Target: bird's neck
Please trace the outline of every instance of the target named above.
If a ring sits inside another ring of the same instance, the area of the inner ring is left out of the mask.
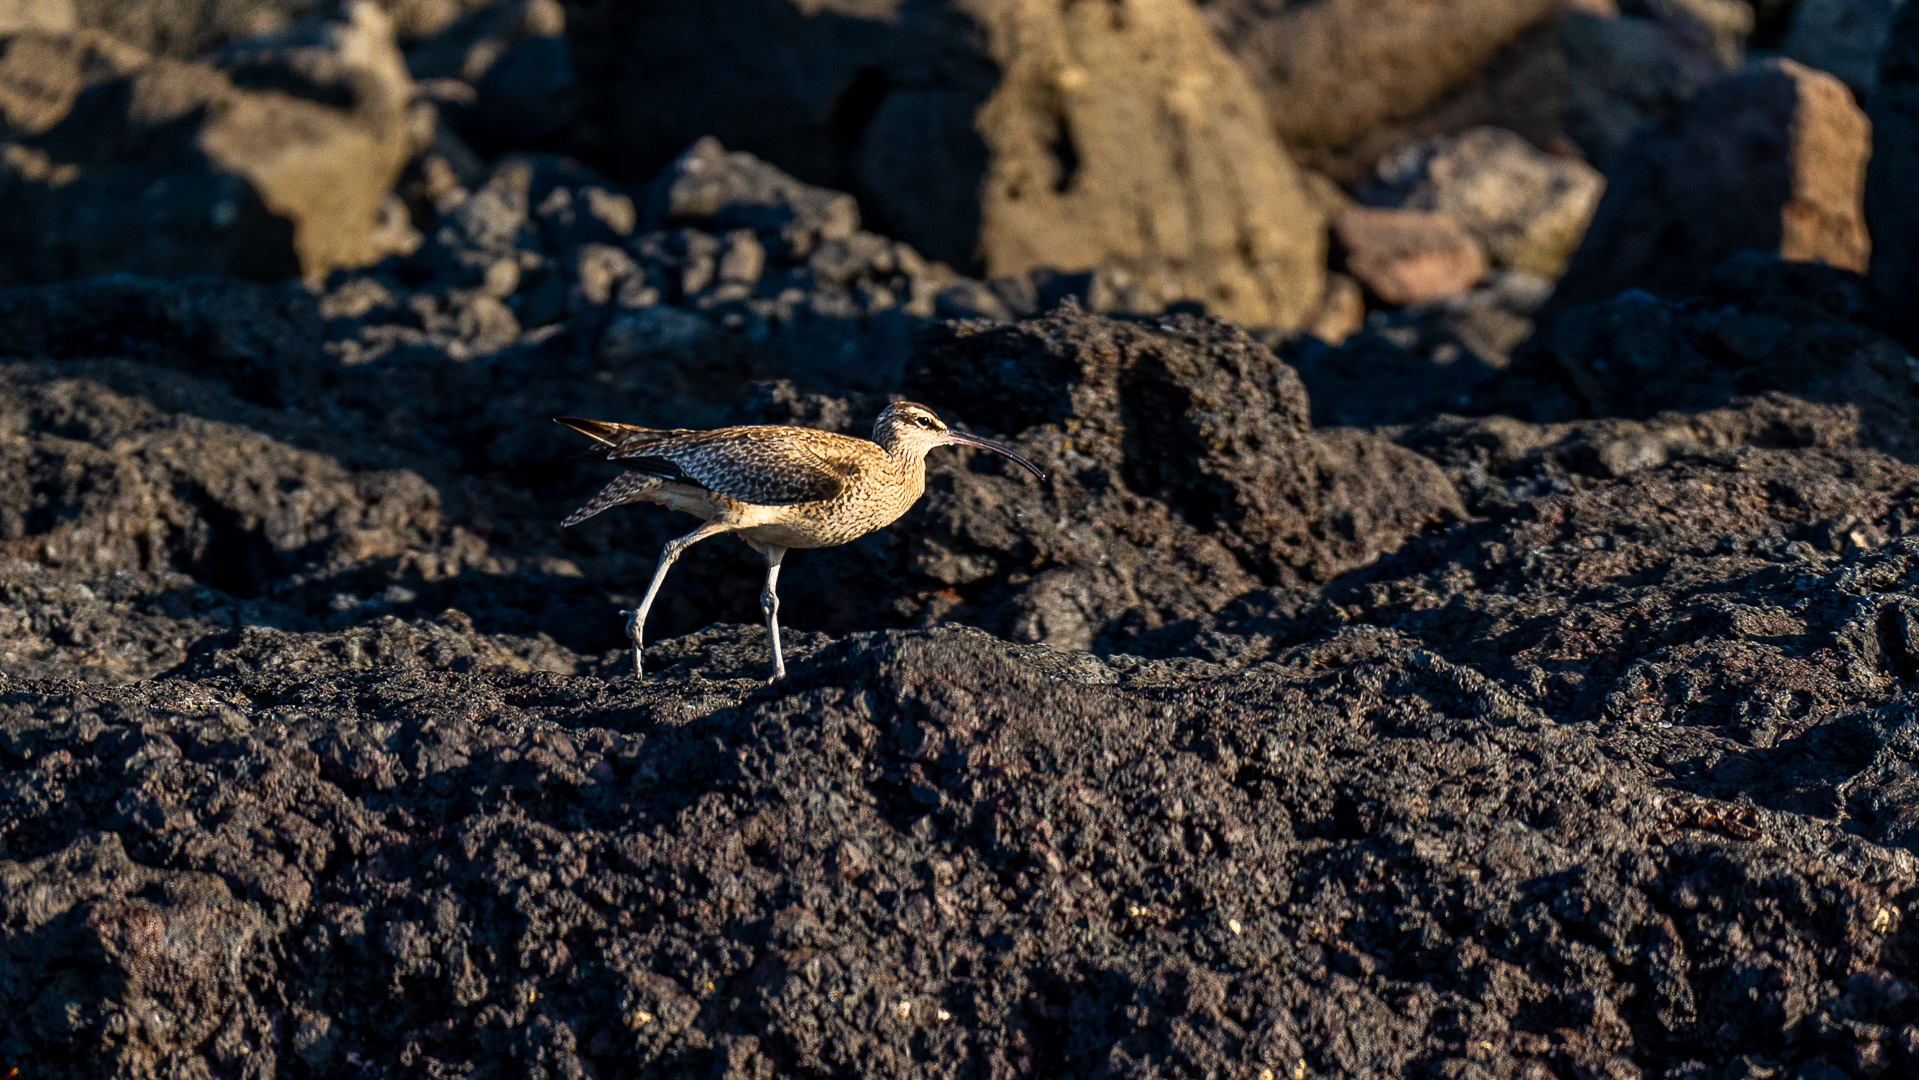
[[[897,446],[883,447],[889,460],[901,474],[923,473],[928,448]]]
[[[895,476],[904,481],[907,487],[916,493],[924,490],[925,476],[925,462],[928,448],[886,447],[886,455]]]

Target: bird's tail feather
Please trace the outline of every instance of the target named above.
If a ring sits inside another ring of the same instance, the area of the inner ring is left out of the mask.
[[[661,478],[637,472],[625,472],[610,482],[594,497],[562,521],[562,527],[570,527],[586,520],[610,508],[641,499],[664,482]]]
[[[618,449],[644,445],[664,439],[692,433],[681,429],[654,429],[633,425],[574,417],[555,417],[555,422],[585,435],[606,447]]]

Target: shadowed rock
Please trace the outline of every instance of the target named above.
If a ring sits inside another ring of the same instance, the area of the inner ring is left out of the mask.
[[[1919,186],[1919,5],[1907,4],[1884,52],[1879,88],[1870,101],[1875,135],[1874,153],[1868,168],[1866,188],[1866,217],[1874,242],[1871,267],[1872,279],[1894,314],[1907,343],[1919,343],[1919,241],[1919,210],[1910,196]]]
[[[15,142],[0,173],[0,195],[10,210],[0,221],[0,238],[11,254],[0,266],[0,285],[42,282],[120,271],[168,275],[219,273],[261,279],[303,277],[316,282],[334,268],[363,266],[419,242],[391,189],[418,140],[412,87],[386,17],[372,3],[360,2],[335,19],[306,24],[281,36],[238,42],[205,63],[150,58],[91,31],[55,38],[20,35],[0,44],[0,116]]]
[[[1265,110],[1240,70],[1185,0],[1135,2],[1117,19],[1095,4],[1049,8],[1010,2],[794,4],[786,0],[734,0],[719,7],[660,5],[630,10],[577,7],[571,25],[584,84],[595,89],[583,112],[595,153],[630,179],[647,178],[701,135],[758,155],[805,180],[855,192],[883,230],[937,259],[996,278],[1046,268],[1072,272],[1102,266],[1125,269],[1161,304],[1187,298],[1245,324],[1297,327],[1316,311],[1323,280],[1323,225],[1301,192],[1298,176],[1269,131]],[[672,109],[630,109],[623,102],[670,96]]]
[[[1558,10],[1549,0],[1450,0],[1439,3],[1401,0],[1331,0],[1319,3],[1273,4],[1255,0],[1202,0],[1202,7],[1251,76],[1283,141],[1315,163],[1391,122],[1409,118],[1482,75],[1489,61],[1528,31],[1550,21]]]
[[[1591,303],[1633,286],[1671,295],[1686,291],[1728,256],[1739,251],[1771,252],[1791,261],[1826,264],[1863,273],[1871,247],[1862,210],[1867,162],[1872,152],[1871,126],[1839,80],[1790,61],[1766,61],[1704,89],[1670,120],[1642,134],[1609,169],[1607,192],[1556,293],[1556,303]]]

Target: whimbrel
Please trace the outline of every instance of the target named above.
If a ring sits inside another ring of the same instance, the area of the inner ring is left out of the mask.
[[[873,440],[791,426],[738,426],[712,430],[656,429],[565,416],[555,420],[609,447],[607,457],[629,469],[561,523],[568,527],[621,504],[644,501],[689,513],[704,520],[700,527],[667,543],[640,606],[627,614],[636,674],[643,677],[643,625],[669,568],[689,546],[719,534],[734,533],[766,558],[767,576],[760,598],[770,637],[775,681],[785,675],[778,625],[777,578],[786,551],[844,544],[894,522],[922,496],[925,484],[924,458],[932,448],[947,445],[979,447],[1006,456],[1044,480],[1044,472],[1008,446],[950,429],[926,406],[901,401],[888,406],[876,419]]]

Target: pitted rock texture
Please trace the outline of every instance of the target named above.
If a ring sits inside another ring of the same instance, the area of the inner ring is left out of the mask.
[[[644,190],[633,194],[576,163],[549,155],[511,156],[465,184],[447,167],[425,170],[411,191],[430,223],[420,249],[358,275],[336,277],[320,303],[335,354],[350,365],[391,358],[428,363],[493,356],[508,351],[625,369],[672,360],[705,376],[656,389],[714,398],[752,378],[786,377],[808,385],[872,391],[898,383],[915,331],[937,317],[1011,317],[1008,305],[995,290],[921,257],[913,248],[864,230],[852,196],[804,184],[758,159],[703,138]]]
[[[55,367],[0,369],[0,476],[0,553],[86,574],[125,570],[185,572],[237,596],[251,596],[299,581],[303,575],[404,553],[430,543],[440,531],[438,494],[416,475],[400,471],[349,473],[328,457],[295,450],[243,427],[164,413],[145,399],[126,397]]]
[[[920,400],[952,401],[957,416],[1003,434],[1050,473],[1044,486],[943,463],[929,474],[929,496],[907,519],[915,575],[944,583],[967,606],[941,612],[953,599],[933,593],[931,610],[1025,640],[1082,648],[1214,606],[1257,581],[1273,584],[1325,580],[1398,547],[1412,533],[1453,520],[1463,513],[1450,486],[1426,460],[1359,432],[1312,432],[1306,395],[1293,372],[1248,336],[1223,324],[1184,316],[1138,324],[1101,319],[1068,309],[1004,329],[956,330],[931,343],[905,391]],[[998,575],[1018,568],[1009,582],[1031,581],[1009,592]]]
[[[1326,1076],[1632,1074],[1721,1076],[1909,1067],[1919,1019],[1906,979],[1919,892],[1906,693],[1919,663],[1919,476],[1881,411],[1770,394],[1630,420],[1432,419],[1373,432],[1313,429],[1304,387],[1263,345],[1224,324],[1189,316],[1122,321],[1069,309],[1012,325],[956,324],[929,341],[901,390],[1043,459],[1044,488],[983,458],[938,457],[926,505],[868,544],[794,561],[788,682],[769,689],[764,631],[730,624],[656,642],[648,684],[631,680],[615,614],[677,523],[635,508],[602,535],[567,536],[551,523],[609,467],[541,442],[551,410],[654,400],[590,379],[548,380],[521,349],[484,363],[340,362],[325,350],[317,302],[255,290],[115,282],[0,296],[21,361],[5,368],[5,445],[70,508],[17,538],[112,531],[123,491],[162,492],[274,556],[259,596],[232,596],[187,548],[108,544],[93,564],[0,561],[0,1053],[54,1076],[185,1074],[1096,1076],[1118,1071]],[[1794,332],[1871,344],[1859,278],[1771,262],[1721,279]],[[752,619],[758,581],[743,553],[694,551],[669,578],[667,620]],[[870,417],[885,395],[832,397],[774,384],[742,412],[845,430]],[[964,628],[873,631],[910,621],[972,622],[1011,635],[1093,643],[1094,653],[1010,643]],[[370,527],[405,549],[395,557],[335,541]],[[387,506],[378,476],[440,499]],[[131,333],[149,344],[140,361],[97,358]],[[256,483],[218,487],[241,451]],[[1669,304],[1688,321],[1727,303]],[[698,370],[680,356],[635,371]]]
[[[479,669],[265,670],[104,690],[14,681],[2,690],[9,827],[4,843],[7,1046],[55,1077],[191,1063],[217,1071],[418,1069],[480,1076],[634,1071],[655,1075],[1106,1075],[1113,1067],[1385,1077],[1423,1071],[1520,1076],[1540,1068],[1619,1073],[1690,1059],[1706,1069],[1900,1058],[1914,861],[1810,816],[1698,794],[1686,752],[1710,748],[1714,776],[1792,772],[1703,729],[1554,723],[1526,694],[1391,628],[1332,631],[1227,679],[1210,663],[1096,659],[1013,648],[970,631],[869,635],[795,650],[793,678],[777,692],[759,686],[751,631],[684,642],[654,684]],[[1869,725],[1833,751],[1855,764],[1875,746]]]
[[[487,363],[438,364],[418,356],[342,365],[334,348],[298,337],[316,325],[313,300],[219,291],[160,304],[155,287],[121,282],[57,289],[22,307],[16,347],[36,349],[70,325],[77,347],[137,332],[158,343],[151,363],[72,361],[7,368],[21,505],[3,540],[14,555],[86,573],[182,571],[235,595],[289,606],[273,623],[296,630],[340,626],[376,611],[419,616],[458,606],[491,632],[552,635],[576,648],[610,646],[663,541],[686,531],[687,519],[655,508],[626,508],[567,531],[556,522],[604,483],[612,469],[548,419],[557,415],[791,422],[865,434],[886,395],[827,396],[779,383],[730,412],[678,389],[710,377],[723,358],[671,352],[602,362],[609,377],[550,378],[553,354],[516,348]],[[1025,640],[1082,648],[1206,612],[1257,585],[1329,580],[1463,514],[1451,485],[1425,460],[1362,432],[1312,432],[1303,388],[1266,347],[1224,323],[1188,316],[1129,323],[1068,307],[1003,330],[963,323],[924,343],[916,371],[895,390],[935,404],[947,418],[1008,437],[1054,474],[1045,487],[948,450],[929,462],[929,495],[898,526],[839,549],[796,555],[782,578],[788,624],[837,632],[959,619]],[[715,619],[752,619],[759,585],[733,543],[699,545],[675,571],[656,611],[660,633],[686,632]],[[260,371],[258,349],[284,350],[271,372]]]

